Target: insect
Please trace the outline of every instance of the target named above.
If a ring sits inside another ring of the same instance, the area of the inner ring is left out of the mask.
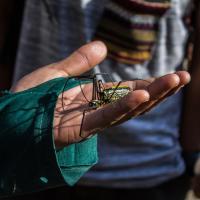
[[[101,79],[99,80],[97,80],[97,76],[100,74],[95,74],[93,78],[93,89],[92,100],[89,101],[89,107],[96,109],[101,106],[107,104],[114,102],[128,94],[130,92],[130,88],[127,86],[121,86],[122,81],[121,81],[116,85],[115,86],[112,80],[112,84],[113,84],[111,87],[107,88],[105,88],[103,83]],[[105,73],[104,74],[105,76]],[[107,75],[108,77],[108,74]]]
[[[97,76],[100,75],[109,76],[109,74],[105,73],[98,73],[98,74],[82,76],[78,76],[70,77],[71,80],[72,78],[78,81],[81,89],[81,91],[84,97],[88,103],[88,106],[92,109],[96,109],[103,105],[114,102],[128,94],[130,91],[130,87],[126,86],[122,86],[121,84],[123,81],[118,82],[117,86],[115,83],[114,85],[114,83],[111,78],[110,78],[112,85],[111,87],[107,88],[104,87],[104,84],[102,80],[100,78],[98,81]],[[80,82],[84,80],[89,81],[87,82],[92,82],[93,86],[92,93],[92,99],[90,100],[88,100],[82,88],[82,83]],[[64,110],[64,105],[63,96],[62,97],[62,102],[63,112]],[[68,82],[68,80],[65,84],[64,88],[66,87]],[[63,88],[63,90],[62,95],[64,91],[64,89]]]
[[[79,136],[84,139],[86,138],[82,135],[82,130],[85,117],[86,113],[89,111],[97,109],[102,106],[107,104],[112,103],[122,98],[126,95],[131,91],[130,87],[123,85],[122,86],[123,81],[118,82],[117,84],[113,82],[108,73],[99,73],[98,74],[94,74],[88,75],[69,77],[64,86],[64,89],[67,85],[69,80],[73,78],[75,80],[79,82],[79,85],[82,93],[85,99],[88,103],[88,108],[87,108],[83,111],[81,124],[80,127],[80,132]],[[84,92],[83,86],[82,85],[84,81],[92,83],[92,98],[88,99],[87,95]],[[111,80],[109,82],[111,83],[109,87],[98,76],[107,77]],[[65,89],[64,90],[63,88],[62,97],[62,102],[63,112],[64,110],[64,99],[63,94]]]

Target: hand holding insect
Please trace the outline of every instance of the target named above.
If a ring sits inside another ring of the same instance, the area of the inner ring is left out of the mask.
[[[101,89],[96,94],[100,95],[96,101],[93,96],[94,92],[92,92],[94,83],[87,84],[75,87],[65,92],[59,96],[55,110],[54,119],[54,134],[55,144],[57,148],[61,148],[72,143],[81,141],[82,139],[98,132],[103,129],[123,122],[131,118],[141,114],[147,111],[167,97],[173,94],[190,81],[190,75],[184,71],[180,71],[175,73],[166,75],[159,78],[153,78],[147,81],[141,80],[137,80],[122,82],[119,87],[119,83],[105,83]],[[61,77],[77,76],[89,70],[104,59],[106,55],[106,46],[101,42],[92,42],[92,43],[85,45],[79,49],[68,58],[59,62],[41,68],[27,75],[18,82],[11,90],[15,92],[22,91],[38,85],[51,79]],[[113,102],[110,97],[106,97],[110,91],[114,91],[110,96],[117,94],[119,100]],[[122,89],[126,91],[128,87],[131,91],[123,97],[120,93]],[[108,102],[111,100],[112,103]]]

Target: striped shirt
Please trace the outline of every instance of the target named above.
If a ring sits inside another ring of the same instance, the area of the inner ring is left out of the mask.
[[[83,185],[128,188],[132,187],[136,188],[149,187],[156,185],[181,175],[184,171],[185,166],[181,154],[181,148],[179,142],[179,134],[181,103],[181,93],[178,93],[161,104],[145,115],[126,122],[116,127],[110,128],[104,131],[105,134],[99,134],[99,163],[92,169],[82,177],[78,184]],[[49,1],[51,10],[53,15],[57,20],[57,24],[50,17],[42,1],[34,0],[27,0],[17,58],[14,81],[16,81],[24,75],[32,71],[41,66],[54,62],[67,56],[83,44],[92,40],[103,12],[104,7],[108,0],[85,0],[75,1],[65,0]],[[141,64],[124,64],[107,59],[95,68],[94,72],[108,72],[116,81],[120,80],[138,78],[145,78],[153,76],[160,76],[174,71],[180,69],[184,54],[184,49],[187,37],[187,31],[183,23],[182,18],[187,7],[189,0],[172,0],[173,6],[159,21],[159,30],[153,54],[152,59]]]

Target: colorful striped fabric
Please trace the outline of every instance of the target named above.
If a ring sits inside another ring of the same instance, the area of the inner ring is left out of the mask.
[[[153,46],[154,46],[157,37],[158,27],[158,23],[162,15],[171,7],[171,3],[167,0],[110,0],[107,4],[101,20],[95,35],[95,39],[99,39],[105,42],[108,48],[108,57],[123,63],[130,64],[135,64],[142,63],[150,59],[151,59]]]

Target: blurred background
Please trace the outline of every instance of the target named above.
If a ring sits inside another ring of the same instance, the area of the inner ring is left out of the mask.
[[[20,28],[23,14],[24,4],[24,0],[1,0],[0,3],[0,90],[10,89],[12,77],[13,72],[16,54],[18,41],[20,32]]]

